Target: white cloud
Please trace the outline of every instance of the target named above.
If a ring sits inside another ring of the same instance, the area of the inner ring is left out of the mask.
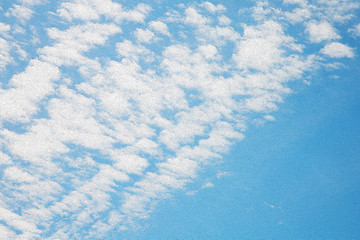
[[[270,121],[275,121],[275,117],[271,115],[266,115],[265,114],[264,119]]]
[[[138,4],[134,9],[130,10],[124,10],[121,4],[119,4],[110,0],[92,0],[88,1],[76,0],[74,1],[69,1],[61,3],[61,8],[57,11],[59,15],[69,21],[71,21],[74,19],[80,19],[85,21],[94,20],[98,20],[102,14],[103,15],[109,18],[113,19],[117,22],[126,20],[128,21],[143,22],[151,8],[145,4]]]
[[[195,195],[195,194],[199,192],[197,190],[194,190],[186,192],[186,195],[191,196]]]
[[[231,176],[232,174],[230,172],[224,171],[219,171],[216,175],[217,178],[219,179],[227,176]]]
[[[28,53],[18,45],[15,45],[17,49],[16,48],[16,53],[17,53],[21,60],[23,60],[27,59],[28,55]]]
[[[35,237],[39,237],[38,233],[40,233],[40,230],[38,230],[36,225],[35,224],[25,220],[19,215],[0,206],[0,220],[4,221],[7,225],[15,229],[22,231],[24,234],[19,236],[19,238],[21,238],[26,239],[26,238],[30,239]]]
[[[109,37],[122,31],[120,28],[112,24],[102,24],[88,23],[86,24],[72,27],[64,31],[60,31],[59,29],[53,28],[48,29],[48,34],[50,38],[55,40],[55,44],[52,46],[47,46],[38,50],[38,52],[43,60],[47,61],[59,66],[64,65],[68,66],[77,64],[90,65],[92,66],[97,65],[97,62],[84,57],[81,53],[86,52],[97,45],[104,44]]]
[[[13,61],[13,59],[11,55],[10,56],[11,47],[10,43],[6,40],[0,37],[0,71],[3,71],[7,65]]]
[[[211,45],[203,45],[199,47],[199,51],[205,58],[209,59],[213,59],[217,58],[218,51],[217,50],[215,46]]]
[[[127,58],[134,61],[138,61],[139,58],[143,58],[147,56],[151,55],[151,52],[143,46],[135,45],[130,41],[129,40],[125,40],[122,42],[118,42],[116,45],[116,49],[119,55],[119,56]]]
[[[142,42],[149,43],[151,42],[155,35],[153,32],[147,29],[139,29],[138,27],[134,33],[135,36],[138,42]]]
[[[335,28],[329,23],[325,21],[323,22],[311,22],[307,24],[307,26],[306,31],[309,36],[309,40],[312,42],[318,43],[323,41],[326,40],[330,40],[339,39],[340,37],[336,32]]]
[[[191,7],[190,7],[185,10],[185,22],[190,24],[197,25],[204,25],[210,23],[210,20],[206,17],[202,15],[195,9]]]
[[[251,8],[253,9],[252,10],[251,14],[253,18],[257,21],[262,21],[266,19],[273,13],[274,9],[270,7],[270,3],[267,1],[257,1],[255,6]]]
[[[18,25],[17,24],[14,28],[13,26],[13,29],[12,33],[15,34],[25,34],[26,32],[26,30]]]
[[[200,41],[209,42],[213,43],[213,44],[221,46],[229,42],[234,42],[234,41],[239,39],[240,38],[240,34],[233,29],[233,28],[229,26],[221,27],[219,26],[213,27],[206,25],[201,25],[203,26],[198,26],[198,28],[196,32],[198,40]]]
[[[24,72],[13,76],[10,81],[12,88],[6,91],[0,89],[0,120],[29,121],[30,117],[37,112],[38,108],[37,103],[53,91],[54,85],[54,81],[58,80],[60,74],[59,69],[51,64],[34,59],[30,61],[29,65]]]
[[[10,17],[8,16],[13,16],[16,18],[17,18],[23,23],[28,20],[32,18],[32,16],[34,13],[34,11],[29,8],[22,5],[20,5],[14,4],[13,7],[8,10],[5,14],[5,16]]]
[[[209,2],[206,2],[201,5],[207,10],[212,13],[224,11],[227,9],[221,4],[215,5]]]
[[[50,129],[43,128],[41,133],[34,132],[20,135],[9,131],[1,132],[7,142],[7,146],[11,154],[22,158],[23,160],[37,164],[45,164],[50,160],[52,156],[56,155],[56,153],[61,153],[69,151],[64,144],[59,141],[52,138],[53,134]],[[37,128],[39,129],[41,127],[34,127]]]
[[[10,31],[11,28],[10,25],[0,22],[0,31],[1,33],[5,33],[9,31]]]
[[[332,0],[318,0],[318,4],[319,4],[318,8],[322,10],[321,17],[333,22],[333,21],[342,22],[346,21],[354,17],[354,9],[355,11],[360,8],[360,4],[356,1],[352,1]]]
[[[284,12],[272,9],[275,14],[279,14],[282,19],[285,14],[286,19],[287,19],[292,23],[296,23],[312,18],[312,22],[317,22],[339,23],[343,23],[355,17],[355,12],[360,8],[360,4],[355,1],[323,0],[316,1],[298,0],[284,0],[283,2],[286,4],[297,4],[296,8],[291,12]]]
[[[204,184],[200,187],[203,189],[210,188],[212,188],[216,185],[212,184],[214,183],[208,182]]]
[[[248,69],[246,68],[268,71],[272,66],[280,61],[281,50],[278,48],[276,43],[268,41],[262,38],[258,38],[256,39],[251,39],[245,42],[240,42],[238,46],[238,53],[234,56],[234,60],[238,63],[238,68],[243,69]]]
[[[348,46],[338,42],[328,43],[324,48],[323,47],[320,51],[321,53],[333,58],[340,58],[347,57],[351,58],[354,57],[353,49]]]
[[[114,167],[117,169],[125,172],[131,174],[141,175],[145,169],[149,166],[149,161],[148,163],[147,159],[141,157],[135,154],[124,153],[124,152],[117,150],[115,150],[111,152],[111,156],[112,158],[115,162]]]
[[[194,178],[196,177],[198,168],[199,168],[198,163],[192,160],[184,158],[171,158],[166,162],[158,164],[159,168],[161,169],[160,172],[173,175],[179,177]]]
[[[0,152],[0,165],[6,165],[11,163],[11,159],[10,156],[7,155],[7,154]]]
[[[204,189],[213,188],[215,185],[213,183],[209,182],[205,183],[198,189],[200,190],[196,190],[188,191],[187,190],[186,195],[191,196],[195,195],[196,194],[201,190]]]
[[[296,4],[303,5],[308,3],[308,1],[306,0],[283,0],[283,3],[288,4]]]
[[[292,23],[298,23],[308,19],[311,17],[312,13],[309,9],[305,8],[297,8],[290,12],[285,12],[285,17]]]
[[[14,167],[9,167],[4,170],[4,175],[8,180],[18,182],[35,182],[37,179],[33,176],[28,173],[24,172],[18,168]]]
[[[65,18],[70,21],[73,19],[79,19],[87,21],[91,20],[95,20],[99,19],[99,15],[97,11],[95,9],[90,6],[83,4],[76,4],[68,2],[64,2],[66,3],[62,3],[62,9],[58,10],[59,15],[64,18]]]
[[[231,23],[231,19],[223,15],[221,16],[219,16],[218,19],[220,25],[224,25],[225,26],[230,24]]]
[[[232,56],[237,65],[239,69],[253,69],[263,71],[268,71],[283,60],[282,55],[284,51],[283,49],[287,42],[292,40],[290,38],[284,35],[282,27],[279,23],[272,21],[268,21],[263,24],[259,26],[255,27],[245,27],[244,34],[244,40],[238,42],[237,47],[237,52]]]
[[[7,227],[1,224],[0,225],[0,233],[3,238],[8,239],[14,239],[16,238],[16,234],[15,232],[11,230]]]
[[[149,25],[150,29],[154,29],[153,30],[158,32],[167,36],[170,36],[169,29],[168,31],[168,27],[164,22],[158,21],[153,21],[149,22]]]

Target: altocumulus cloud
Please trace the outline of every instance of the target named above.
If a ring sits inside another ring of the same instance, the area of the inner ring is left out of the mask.
[[[187,184],[197,180],[198,173],[229,150],[230,146],[243,138],[249,120],[273,121],[271,114],[292,90],[288,86],[289,81],[302,81],[306,74],[324,65],[324,61],[336,61],[345,57],[354,58],[354,47],[341,42],[341,33],[336,27],[351,19],[359,4],[349,1],[324,1],[286,0],[278,5],[265,1],[238,12],[253,18],[241,23],[227,15],[226,5],[203,2],[188,2],[167,8],[162,15],[154,14],[161,6],[138,3],[124,4],[109,0],[64,0],[52,5],[50,1],[22,0],[2,9],[6,18],[0,25],[0,70],[4,77],[0,86],[0,178],[0,235],[6,239],[103,239],[109,230],[130,229],[137,225],[137,220],[149,217],[159,200],[169,198],[176,190],[186,192]],[[214,187],[213,183],[207,182],[202,188]],[[302,32],[290,31],[295,24]],[[357,24],[348,32],[359,32]],[[12,70],[18,64],[18,70]]]

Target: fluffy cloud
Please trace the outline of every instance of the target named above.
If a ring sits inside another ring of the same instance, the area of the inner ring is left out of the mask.
[[[36,104],[53,91],[54,85],[54,81],[58,80],[60,76],[60,73],[58,68],[51,64],[34,59],[29,64],[29,65],[24,72],[13,76],[10,81],[10,83],[12,88],[8,90],[0,90],[0,120],[29,121],[31,116],[36,113],[39,107]]]
[[[206,2],[201,5],[207,10],[212,13],[218,12],[226,10],[226,8],[221,4],[215,5],[209,2]]]
[[[223,15],[221,16],[219,16],[218,19],[220,25],[229,25],[231,23],[231,19]]]
[[[9,157],[7,154],[0,152],[0,165],[6,165],[11,163],[10,155]]]
[[[327,22],[310,22],[307,26],[306,32],[308,33],[310,41],[318,43],[325,40],[330,40],[339,39],[340,37],[336,32],[335,28],[329,23]]]
[[[295,8],[293,11],[285,13],[285,17],[292,23],[297,23],[301,22],[310,18],[312,14],[310,10],[306,8]]]
[[[197,25],[203,25],[211,22],[210,21],[207,17],[206,17],[202,15],[195,9],[191,7],[188,7],[185,12],[186,16],[185,21],[190,24]]]
[[[349,57],[350,58],[354,57],[353,49],[348,46],[338,42],[334,42],[328,44],[323,48],[319,51],[322,53],[330,57],[335,58]]]
[[[170,36],[169,29],[168,31],[168,27],[164,22],[158,21],[152,21],[150,22],[149,23],[149,27],[155,31],[156,31],[163,34],[167,36]]]
[[[9,31],[11,27],[10,26],[10,25],[0,22],[0,32],[4,33]]]
[[[126,20],[128,21],[143,22],[146,16],[151,9],[148,5],[142,4],[138,4],[136,8],[132,10],[128,10],[123,8],[121,4],[116,3],[109,0],[102,1],[98,0],[85,1],[79,0],[74,1],[66,1],[61,3],[61,7],[58,11],[59,15],[71,22],[74,19],[80,19],[85,21],[94,20],[99,20],[100,16],[105,16],[109,18],[113,19],[117,22]]]
[[[27,7],[23,5],[20,5],[14,4],[12,8],[8,9],[10,10],[4,14],[9,17],[9,16],[13,16],[16,18],[17,18],[23,23],[27,20],[31,19],[34,13],[34,11]]]
[[[147,29],[143,30],[145,29],[136,29],[135,33],[134,31],[135,38],[136,36],[137,41],[141,42],[150,43],[150,42],[154,37],[155,36],[154,33]]]
[[[253,69],[263,71],[268,71],[272,68],[280,64],[284,61],[283,54],[285,50],[284,49],[289,43],[293,41],[292,37],[285,36],[282,27],[279,23],[272,21],[268,21],[256,27],[249,26],[244,28],[244,41],[239,41],[237,45],[237,52],[233,56],[234,61],[237,63],[238,68],[246,70],[249,69]]]
[[[37,181],[36,180],[36,178],[28,173],[24,172],[21,170],[15,167],[10,167],[5,169],[4,174],[5,178],[6,178],[11,181],[18,182],[29,182],[29,183]]]

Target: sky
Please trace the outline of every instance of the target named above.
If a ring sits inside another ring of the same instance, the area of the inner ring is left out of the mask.
[[[360,81],[359,51],[360,27],[360,3],[355,0],[192,1],[60,0],[0,0],[0,234],[3,239],[230,239],[359,239],[360,191]]]

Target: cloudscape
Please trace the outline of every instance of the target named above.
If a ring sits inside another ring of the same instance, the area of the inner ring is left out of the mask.
[[[269,237],[273,239],[352,239],[360,234],[354,224],[360,218],[359,195],[354,189],[360,182],[359,147],[359,74],[360,4],[357,0],[207,1],[44,0],[0,1],[0,239],[257,239]]]

